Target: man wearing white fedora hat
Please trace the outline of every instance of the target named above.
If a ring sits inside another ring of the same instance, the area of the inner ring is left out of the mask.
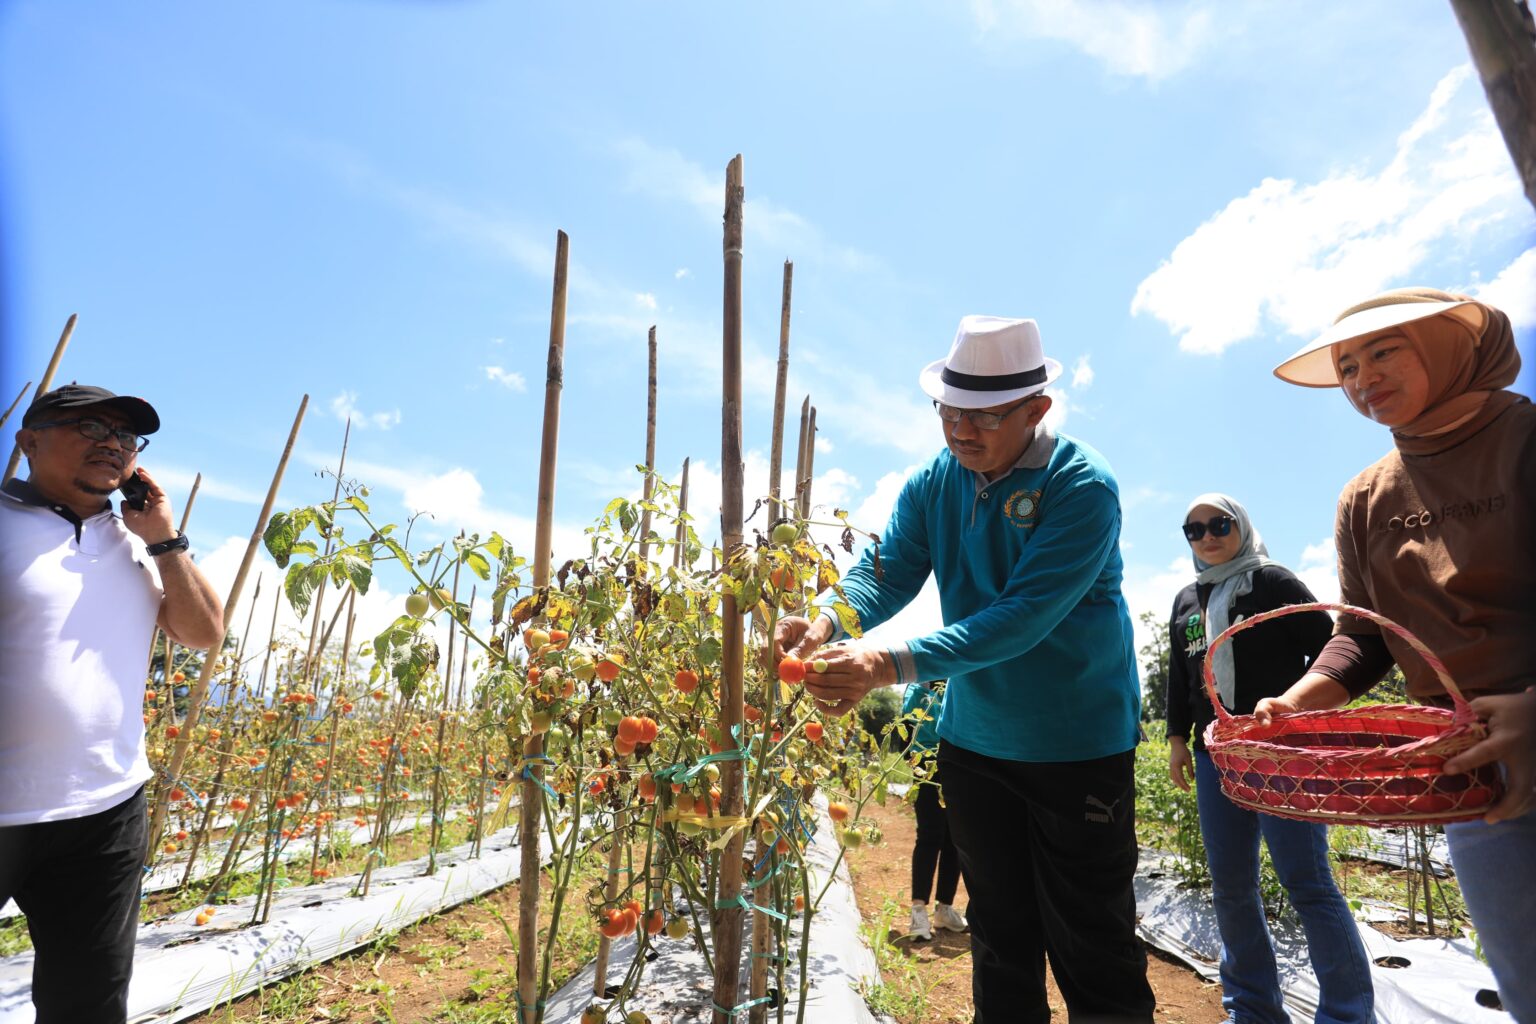
[[[939,775],[968,892],[976,1021],[1048,1022],[1045,978],[1048,958],[1074,1023],[1151,1022],[1154,1007],[1144,952],[1135,935],[1134,751],[1138,739],[1139,693],[1130,616],[1121,594],[1120,509],[1116,479],[1099,453],[1047,426],[1047,386],[1061,374],[1061,363],[1044,355],[1035,321],[969,315],[963,318],[948,356],[923,369],[919,384],[934,401],[947,446],[907,479],[881,541],[851,569],[839,588],[866,630],[892,617],[935,576],[945,627],[887,650],[850,641],[824,648],[825,672],[809,674],[805,686],[833,713],[845,713],[876,686],[939,678],[951,680],[940,721]],[[804,657],[843,635],[835,612],[825,606],[818,617],[780,619],[776,651]]]

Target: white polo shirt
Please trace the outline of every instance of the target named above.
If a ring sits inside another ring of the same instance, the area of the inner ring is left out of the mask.
[[[0,827],[82,817],[116,807],[153,776],[146,759],[143,703],[150,643],[163,595],[159,574],[144,546],[109,508],[77,524],[72,513],[36,502],[35,492],[13,480],[0,495]]]

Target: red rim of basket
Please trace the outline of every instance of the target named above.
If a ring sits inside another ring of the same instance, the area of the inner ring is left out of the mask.
[[[1227,710],[1221,702],[1216,687],[1213,657],[1216,649],[1240,632],[1268,621],[1288,615],[1313,611],[1342,613],[1368,620],[1399,637],[1426,662],[1453,701],[1454,724],[1480,721],[1447,671],[1442,661],[1410,631],[1372,610],[1340,603],[1311,602],[1284,606],[1257,614],[1230,625],[1209,644],[1203,663],[1203,679],[1206,691],[1218,718],[1224,723],[1238,717]],[[1400,753],[1425,741],[1393,748]],[[1275,715],[1276,720],[1288,718],[1290,714]],[[1306,711],[1293,714],[1311,714]]]
[[[1297,754],[1297,748],[1269,741],[1286,733],[1285,725],[1362,716],[1362,712],[1388,716],[1415,713],[1445,716],[1445,710],[1421,705],[1382,705],[1365,708],[1294,712],[1274,715],[1277,728],[1266,740],[1240,734],[1253,715],[1233,715],[1221,703],[1216,688],[1213,656],[1216,649],[1241,631],[1282,616],[1313,611],[1336,611],[1366,619],[1399,637],[1413,649],[1435,673],[1454,705],[1441,731],[1389,749],[1308,750],[1311,755],[1341,764],[1363,758],[1386,760],[1406,765],[1419,756],[1439,756],[1435,747],[1470,735],[1474,742],[1486,735],[1486,726],[1469,705],[1440,660],[1411,632],[1372,610],[1340,603],[1314,602],[1285,606],[1258,614],[1229,626],[1210,643],[1203,664],[1203,681],[1217,717],[1206,730],[1206,746],[1214,758],[1235,747],[1284,757]],[[1479,818],[1489,804],[1450,812],[1406,813],[1337,813],[1249,803],[1227,793],[1242,806],[1298,820],[1374,825],[1412,823],[1442,823]],[[1227,777],[1222,772],[1222,789],[1227,792]],[[1221,738],[1220,733],[1234,731],[1239,734]]]

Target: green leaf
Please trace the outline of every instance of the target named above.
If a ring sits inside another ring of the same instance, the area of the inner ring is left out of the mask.
[[[342,548],[335,556],[330,577],[340,586],[348,584],[359,594],[366,594],[370,585],[373,571],[371,549],[366,546]]]
[[[284,580],[284,592],[296,614],[301,618],[305,615],[312,599],[316,584],[315,575],[311,570],[316,563],[295,563],[289,567]]]
[[[471,569],[480,579],[488,581],[491,577],[491,565],[489,560],[481,551],[467,550],[462,553],[461,559],[464,565]]]
[[[503,553],[507,547],[505,539],[498,533],[493,531],[489,539],[485,542],[484,547],[489,556],[499,562],[503,560]]]
[[[313,512],[308,507],[287,512],[274,513],[269,520],[263,536],[264,544],[280,568],[286,569],[294,548],[302,534],[314,520]]]
[[[348,496],[344,504],[356,510],[366,514],[370,511],[369,507],[360,495],[355,495]],[[366,487],[361,490],[361,495],[367,495]]]
[[[710,636],[703,639],[697,648],[696,655],[701,666],[713,666],[719,662],[721,655],[721,644],[718,638]]]
[[[863,632],[857,612],[849,605],[841,601],[836,601],[832,605],[833,610],[836,615],[843,630],[851,637],[856,639],[862,636]]]
[[[299,540],[293,544],[288,553],[290,558],[294,555],[301,554],[318,555],[318,548],[314,541],[306,540]]]

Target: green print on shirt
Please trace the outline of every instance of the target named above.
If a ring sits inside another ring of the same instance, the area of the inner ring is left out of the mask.
[[[1186,622],[1185,637],[1187,648],[1192,647],[1204,639],[1203,617],[1200,613],[1190,614]]]

